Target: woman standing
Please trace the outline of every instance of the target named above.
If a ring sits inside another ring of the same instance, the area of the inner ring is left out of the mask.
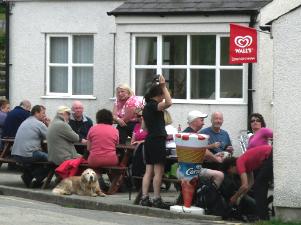
[[[125,144],[128,136],[132,136],[133,131],[134,127],[137,122],[137,118],[134,110],[142,105],[141,101],[135,96],[133,92],[126,84],[119,85],[116,89],[116,100],[114,104],[113,113],[113,118],[114,120],[117,124],[117,128],[119,132],[119,143],[121,144]]]
[[[253,135],[249,138],[248,147],[247,149],[262,145],[268,145],[270,140],[273,138],[273,134],[272,129],[268,128],[266,128],[266,124],[262,115],[258,113],[252,113],[249,118],[249,127],[252,131]]]
[[[97,124],[90,128],[87,137],[88,140],[87,145],[87,149],[90,153],[88,159],[88,165],[93,168],[104,166],[113,166],[118,164],[118,159],[116,151],[116,146],[118,143],[119,138],[118,134],[118,130],[112,126],[113,122],[113,117],[111,111],[104,109],[97,111],[96,118]]]
[[[160,191],[162,179],[164,172],[164,167],[166,155],[166,147],[165,145],[167,133],[166,134],[164,116],[163,110],[166,109],[172,105],[172,101],[166,85],[164,77],[161,74],[159,77],[159,84],[153,85],[145,96],[145,100],[146,104],[143,110],[143,116],[146,127],[148,131],[148,135],[144,143],[145,149],[146,171],[143,178],[142,191],[142,197],[140,203],[143,206],[151,206],[151,202],[149,196],[149,185],[153,177],[154,198],[152,205],[158,208],[167,208],[167,206],[162,200],[160,195]]]

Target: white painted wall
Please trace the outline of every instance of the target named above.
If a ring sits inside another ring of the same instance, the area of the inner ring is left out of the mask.
[[[280,18],[273,23],[274,49],[274,88],[275,92],[274,103],[274,157],[275,195],[274,193],[275,205],[278,207],[284,208],[288,207],[299,208],[299,220],[301,220],[300,214],[301,204],[301,187],[300,183],[301,177],[301,157],[300,153],[301,139],[301,125],[298,120],[300,116],[301,106],[300,107],[301,95],[300,89],[301,85],[301,68],[300,63],[301,55],[300,51],[301,41],[301,8],[298,9]]]
[[[260,25],[264,25],[267,23],[268,23],[282,15],[288,12],[301,4],[301,0],[273,0],[273,1],[261,9],[260,20]]]
[[[113,32],[115,32],[115,24],[114,17],[107,16],[107,12],[112,10],[120,5],[122,1],[38,1],[35,2],[17,2],[13,3],[10,27],[10,63],[12,64],[10,68],[10,100],[12,105],[16,105],[23,99],[30,99],[33,104],[44,104],[47,108],[47,112],[52,118],[58,106],[62,104],[70,105],[73,100],[68,98],[64,99],[60,98],[50,99],[44,98],[45,92],[45,51],[46,53],[45,38],[47,33],[94,33],[94,89],[93,93],[97,100],[82,100],[85,106],[88,116],[95,120],[95,114],[98,109],[105,107],[111,110],[113,102],[109,100],[113,95]]]
[[[141,34],[145,33],[150,34],[173,34],[198,33],[202,32],[209,33],[229,33],[229,22],[241,23],[247,25],[249,21],[250,17],[234,16],[211,16],[205,17],[201,16],[183,17],[175,17],[171,16],[159,17],[138,17],[118,16],[116,19],[117,28],[116,39],[116,84],[123,82],[133,83],[133,77],[131,77],[131,34]],[[245,103],[241,104],[192,104],[174,103],[169,110],[171,112],[174,122],[173,126],[177,127],[179,123],[183,128],[187,127],[186,118],[189,111],[196,109],[210,114],[215,111],[220,111],[224,113],[224,123],[223,128],[229,132],[235,149],[235,154],[241,154],[238,141],[239,131],[247,128],[247,99],[245,99]],[[210,116],[205,121],[205,127],[212,125],[210,124]]]

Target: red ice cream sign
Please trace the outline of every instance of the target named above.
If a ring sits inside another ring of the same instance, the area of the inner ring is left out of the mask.
[[[255,29],[238,25],[234,24],[230,24],[230,53],[229,62],[230,64],[251,63],[257,62],[257,32]]]

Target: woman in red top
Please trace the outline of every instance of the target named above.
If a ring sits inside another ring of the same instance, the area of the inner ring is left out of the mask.
[[[87,149],[90,153],[88,159],[88,163],[90,167],[113,166],[118,164],[118,159],[116,151],[116,145],[118,144],[119,140],[118,130],[112,126],[113,122],[113,117],[111,111],[104,109],[97,111],[96,118],[97,124],[90,128],[87,138],[88,140],[87,145]]]

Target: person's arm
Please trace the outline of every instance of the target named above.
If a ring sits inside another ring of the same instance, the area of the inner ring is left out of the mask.
[[[88,139],[86,145],[87,143],[87,151],[90,151],[91,147],[91,143]]]
[[[125,113],[123,118],[121,119],[126,123],[132,119],[134,116],[135,118],[135,113],[136,107],[129,107],[125,109]]]
[[[240,175],[241,185],[239,189],[230,199],[230,203],[233,204],[237,204],[238,200],[241,198],[248,192],[251,185],[249,182],[249,177],[252,177],[252,175],[245,172]]]
[[[76,143],[77,142],[81,142],[81,141],[78,134],[74,132],[70,126],[66,123],[64,123],[61,127],[60,131],[59,131],[61,136],[70,142]]]
[[[121,126],[122,127],[126,126],[126,124],[122,119],[118,117],[117,112],[117,104],[114,104],[113,111],[113,118],[114,122]]]
[[[216,156],[212,153],[211,154],[210,150],[206,149],[205,158],[205,160],[211,162],[215,162],[222,163],[223,160],[222,157]]]
[[[172,100],[169,92],[166,86],[165,77],[164,79],[163,75],[160,75],[159,80],[159,84],[161,87],[162,88],[165,101],[160,102],[158,105],[158,109],[159,111],[163,111],[165,109],[169,108],[172,104]]]

